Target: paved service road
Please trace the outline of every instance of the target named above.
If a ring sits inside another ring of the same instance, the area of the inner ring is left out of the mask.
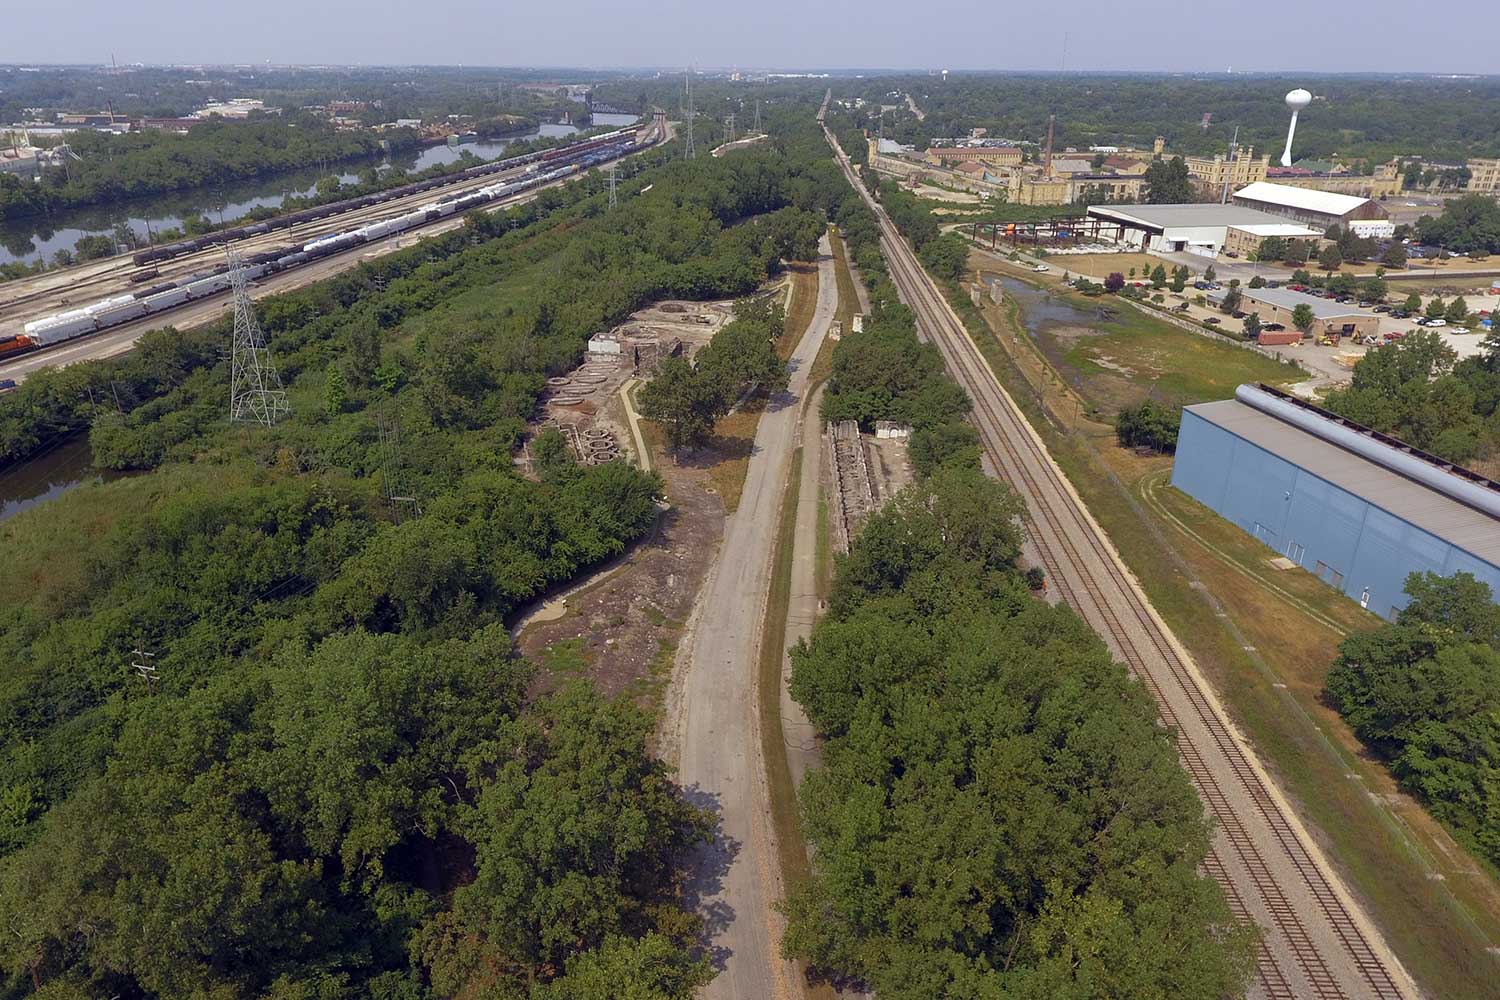
[[[786,1000],[804,993],[797,966],[779,957],[782,920],[772,907],[781,896],[780,871],[771,824],[757,708],[757,669],[760,639],[783,497],[809,370],[836,311],[837,296],[832,257],[825,237],[820,247],[818,298],[814,317],[791,359],[790,388],[773,399],[760,421],[739,507],[726,523],[726,535],[699,608],[678,707],[679,780],[692,800],[715,811],[721,821],[716,841],[699,853],[693,895],[708,924],[709,943],[719,975],[701,994],[707,1000]]]

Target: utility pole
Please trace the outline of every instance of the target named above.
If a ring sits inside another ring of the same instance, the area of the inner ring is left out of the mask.
[[[686,99],[687,105],[685,113],[685,158],[691,160],[695,158],[694,134],[693,129],[695,113],[693,103],[691,84],[692,73],[690,69],[686,74]]]
[[[291,412],[287,396],[255,315],[241,256],[232,246],[226,246],[230,280],[233,291],[234,316],[231,366],[231,390],[229,418],[231,423],[251,420],[269,427]]]
[[[156,684],[159,679],[157,668],[153,662],[155,654],[137,647],[132,650],[133,659],[131,665],[139,676],[145,681],[148,691],[154,692]]]

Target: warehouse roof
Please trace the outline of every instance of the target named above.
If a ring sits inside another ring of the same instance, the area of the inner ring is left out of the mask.
[[[1237,400],[1232,399],[1189,406],[1185,409],[1214,425],[1286,461],[1495,566],[1500,566],[1500,520]]]
[[[1372,199],[1262,181],[1253,183],[1235,192],[1234,197],[1280,205],[1290,208],[1339,216],[1344,216]]]
[[[1337,303],[1333,300],[1307,294],[1284,288],[1246,288],[1242,290],[1245,298],[1291,310],[1302,304],[1308,305],[1317,319],[1351,317],[1373,317],[1377,315],[1350,305]]]
[[[1090,206],[1086,213],[1091,216],[1117,220],[1154,229],[1187,228],[1242,227],[1248,225],[1285,224],[1285,219],[1258,210],[1235,205],[1204,203],[1113,206]]]
[[[1284,222],[1236,225],[1231,227],[1258,237],[1309,238],[1319,238],[1323,234],[1305,226]]]

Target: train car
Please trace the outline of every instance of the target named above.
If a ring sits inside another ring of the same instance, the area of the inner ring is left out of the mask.
[[[85,314],[71,317],[50,317],[36,325],[37,329],[28,329],[25,336],[37,346],[49,346],[97,330],[97,322],[94,317]]]
[[[100,329],[147,315],[148,309],[145,302],[133,299],[128,302],[113,304],[94,313],[93,317]]]
[[[188,301],[189,297],[188,289],[184,286],[177,286],[151,296],[145,300],[149,312],[154,313],[169,309]]]
[[[30,337],[23,333],[0,338],[0,357],[15,355],[32,349],[38,345],[32,341]]]
[[[182,287],[188,294],[188,299],[193,300],[213,295],[225,290],[231,286],[227,275],[214,275],[195,280]]]

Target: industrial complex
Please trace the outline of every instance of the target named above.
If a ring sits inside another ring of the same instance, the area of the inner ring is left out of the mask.
[[[1411,572],[1470,573],[1500,594],[1500,485],[1267,386],[1241,386],[1233,399],[1185,407],[1171,483],[1231,521],[1289,560],[1378,614],[1390,618],[1406,604],[1405,579]]]

